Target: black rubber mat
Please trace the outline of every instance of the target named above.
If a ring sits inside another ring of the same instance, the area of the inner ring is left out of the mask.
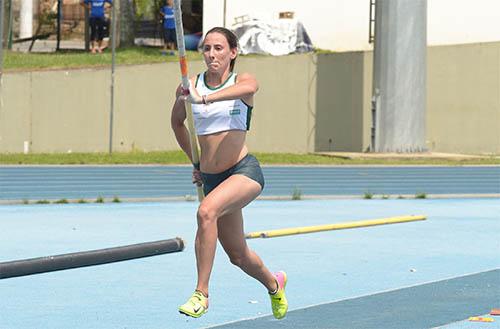
[[[416,286],[352,299],[335,302],[289,312],[286,318],[282,320],[277,320],[270,316],[222,325],[213,328],[253,329],[264,328],[351,329],[415,329],[430,328],[466,319],[470,316],[486,314],[493,308],[500,306],[500,269]]]

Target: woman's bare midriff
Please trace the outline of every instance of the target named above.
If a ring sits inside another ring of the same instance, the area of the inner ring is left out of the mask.
[[[246,131],[238,130],[231,130],[208,135],[198,135],[201,150],[200,163],[200,170],[205,173],[211,173],[213,174],[222,172],[232,167],[247,155],[248,150],[245,144]]]

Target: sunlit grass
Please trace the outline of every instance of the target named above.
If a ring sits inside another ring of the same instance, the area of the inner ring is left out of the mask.
[[[64,50],[53,53],[28,53],[9,51],[4,51],[4,71],[9,71],[51,69],[60,69],[86,67],[101,67],[110,66],[112,62],[112,52],[108,49],[101,54],[93,54],[80,50]],[[150,63],[177,62],[178,56],[162,56],[158,48],[148,47],[133,47],[131,48],[116,49],[115,60],[116,65],[146,64]],[[192,61],[201,60],[201,54],[195,51],[187,51],[187,55],[188,61]]]
[[[22,165],[25,164],[40,165],[44,164],[55,165],[83,165],[87,164],[106,165],[120,164],[124,165],[129,164],[190,164],[187,156],[181,151],[165,151],[149,152],[135,151],[124,153],[62,153],[40,154],[26,154],[12,153],[0,154],[0,164]],[[468,165],[500,165],[500,159],[493,157],[466,159],[407,158],[354,158],[350,159],[341,157],[336,157],[313,154],[273,153],[254,153],[261,164],[270,165],[449,165],[453,166]]]

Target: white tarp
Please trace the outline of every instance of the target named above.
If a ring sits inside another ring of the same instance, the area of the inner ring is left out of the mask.
[[[310,39],[302,23],[295,19],[258,20],[254,18],[233,26],[232,30],[239,39],[240,50],[242,54],[248,54],[252,53],[263,54],[268,54],[276,56],[284,55],[292,53],[302,53],[312,51],[313,47]]]

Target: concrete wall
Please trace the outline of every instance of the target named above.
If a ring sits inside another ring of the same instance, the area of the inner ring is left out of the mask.
[[[252,72],[259,82],[259,90],[255,98],[255,104],[252,116],[251,130],[248,139],[249,147],[254,150],[273,152],[313,152],[315,148],[314,129],[316,110],[316,83],[315,72],[317,68],[315,64],[316,55],[290,55],[292,56],[273,57],[239,58],[236,66],[238,71],[245,72]]]
[[[175,99],[175,91],[180,81],[179,68],[177,63],[144,65],[136,67],[119,67],[116,72],[115,95],[114,144],[113,148],[118,151],[140,150],[149,151],[178,149],[177,143],[171,131],[170,124],[170,118],[171,108]],[[201,62],[190,63],[190,69],[194,72],[202,69]],[[107,103],[106,115],[108,115],[109,107]]]
[[[492,43],[428,47],[427,60],[426,145],[428,151],[471,154],[500,154],[500,42]],[[329,86],[331,93],[318,94],[316,151],[350,151],[359,152],[368,151],[370,143],[373,51],[332,54],[318,58],[318,70],[325,74],[318,74],[318,86]],[[325,81],[320,75],[330,76],[330,81]],[[325,144],[330,138],[333,142],[329,145]]]
[[[371,89],[366,88],[371,85],[371,75],[366,77],[366,64],[372,64],[364,62],[366,57],[365,52],[348,52],[350,53],[326,54],[317,57],[317,92],[316,96],[317,102],[315,138],[315,150],[320,151],[363,151],[365,147],[364,134],[364,127],[366,119],[366,100],[371,98]]]
[[[431,47],[428,52],[427,141],[427,145],[430,150],[436,151],[466,153],[500,153],[500,43],[487,43],[470,45]]]
[[[23,152],[23,141],[30,141],[31,151],[36,153],[47,152],[107,152],[109,143],[110,109],[110,87],[111,75],[109,69],[95,69],[91,70],[65,70],[4,74],[3,93],[4,104],[0,112],[0,152]],[[117,151],[129,151],[135,149],[150,151],[156,150],[175,149],[177,144],[170,130],[170,110],[174,98],[175,89],[179,82],[178,64],[174,63],[168,64],[131,66],[118,67],[115,76],[115,92],[113,149]],[[201,62],[191,64],[192,69],[201,69]]]
[[[20,73],[8,73],[4,75],[4,104],[0,111],[0,152],[23,153],[23,141],[30,141],[30,152],[107,152],[109,143],[110,107],[110,69],[68,70]],[[254,72],[260,83],[260,89],[255,101],[249,145],[252,149],[273,152],[314,152],[314,114],[315,108],[314,55],[285,56],[287,57],[238,58],[237,71]],[[180,80],[178,63],[165,63],[148,65],[117,67],[115,77],[115,90],[113,150],[118,151],[141,150],[146,151],[179,149],[170,127],[170,117],[171,107],[175,99],[175,90]],[[203,62],[189,63],[191,72],[200,72],[203,68]]]
[[[15,152],[19,153],[23,151],[23,145],[24,141],[30,141],[32,137],[31,128],[32,118],[33,114],[31,110],[32,106],[31,90],[25,88],[31,88],[31,74],[22,74],[4,74],[2,80],[2,92],[0,100],[0,152]]]
[[[280,57],[238,57],[237,71],[254,73],[261,85],[256,97],[251,130],[248,136],[249,147],[254,151],[275,152],[349,151],[358,152],[366,151],[370,143],[371,114],[370,110],[372,57],[372,52],[351,52],[345,53],[292,55]],[[24,141],[31,141],[31,152],[107,152],[109,139],[110,69],[83,69],[16,73],[6,73],[3,77],[3,104],[0,109],[0,152],[22,153]],[[500,153],[500,43],[434,47],[428,48],[427,135],[427,145],[430,151],[469,153]],[[177,62],[147,65],[118,67],[116,71],[113,147],[115,151],[141,150],[146,151],[179,149],[170,128],[170,113],[179,76]],[[190,62],[191,73],[203,70],[203,62]]]

